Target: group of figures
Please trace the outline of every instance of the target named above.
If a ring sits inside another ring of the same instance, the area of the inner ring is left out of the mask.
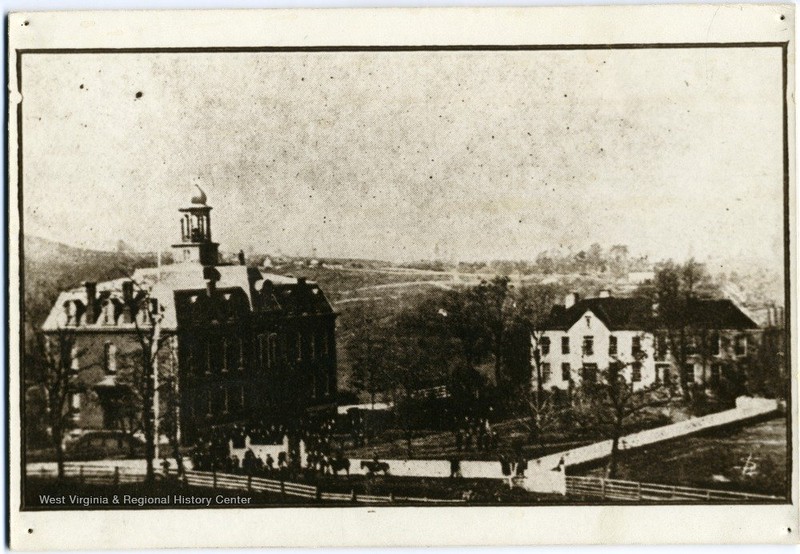
[[[458,423],[454,432],[456,450],[459,452],[470,452],[474,449],[479,452],[489,452],[495,449],[499,442],[499,436],[497,430],[493,428],[488,418],[477,418],[468,416]]]

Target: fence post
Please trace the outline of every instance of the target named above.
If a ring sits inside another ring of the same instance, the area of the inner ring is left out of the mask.
[[[315,488],[315,499],[319,501],[321,501],[321,491],[319,485],[316,485]]]
[[[285,500],[285,484],[283,478],[281,478],[280,483],[280,492],[282,500]]]
[[[114,471],[114,479],[113,483],[114,485],[118,485],[119,483],[119,478],[120,474],[119,473],[119,467],[117,466],[115,466]]]
[[[393,492],[390,492],[388,498],[389,499],[389,503],[393,503],[395,502],[395,498]]]
[[[671,491],[671,498],[674,499],[675,499],[676,495],[676,486],[672,486]]]
[[[213,481],[212,484],[212,488],[215,489],[217,488],[217,479],[216,470],[214,467],[212,470],[212,477]]]
[[[605,500],[605,479],[600,478],[601,490],[601,499]]]
[[[248,474],[247,479],[247,489],[249,493],[252,489],[252,474]]]
[[[711,501],[711,490],[707,490],[707,500]]]
[[[82,464],[79,468],[79,481],[82,485],[84,482],[84,467]]]
[[[354,489],[351,489],[351,502],[356,503],[357,501],[357,497]]]
[[[641,501],[642,499],[642,486],[641,482],[638,482],[637,485],[637,492],[638,500]]]

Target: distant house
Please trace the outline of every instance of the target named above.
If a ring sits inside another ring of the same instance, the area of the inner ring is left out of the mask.
[[[745,358],[757,341],[758,326],[731,301],[698,299],[690,307],[688,316],[689,326],[697,331],[687,337],[685,343],[686,363],[678,368],[679,357],[672,354],[664,331],[658,330],[653,306],[648,299],[637,297],[615,298],[606,290],[597,297],[582,300],[574,293],[566,296],[564,304],[554,306],[542,327],[541,335],[533,344],[540,361],[543,389],[566,389],[585,380],[596,380],[599,372],[605,369],[615,360],[625,363],[624,374],[635,390],[659,382],[712,384],[719,379],[722,365]],[[533,387],[539,385],[534,361]]]
[[[41,329],[51,343],[67,330],[75,339],[73,369],[79,385],[69,399],[76,429],[115,429],[121,424],[116,399],[125,391],[118,375],[126,365],[136,364],[142,355],[136,329],[151,330],[157,313],[163,345],[158,354],[159,367],[176,374],[180,400],[179,421],[182,441],[190,444],[203,429],[259,422],[281,422],[300,413],[327,410],[334,414],[337,392],[335,312],[317,283],[261,272],[256,268],[238,264],[219,264],[217,244],[211,240],[210,210],[202,190],[180,211],[181,240],[173,246],[176,263],[154,268],[138,268],[131,277],[100,283],[89,282],[61,293]]]
[[[628,272],[628,283],[638,285],[654,279],[655,275],[655,271],[637,271],[633,272]]]

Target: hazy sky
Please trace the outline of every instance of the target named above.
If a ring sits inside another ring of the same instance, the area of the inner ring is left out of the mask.
[[[772,49],[487,52],[26,55],[23,68],[25,232],[80,246],[107,247],[120,239],[145,250],[166,247],[179,238],[177,206],[188,202],[192,182],[199,178],[212,206],[212,230],[222,249],[310,254],[315,247],[320,256],[362,256],[394,260],[439,257],[453,259],[531,258],[546,248],[622,243],[655,257],[709,256],[762,258],[780,268],[782,263],[781,50]]]

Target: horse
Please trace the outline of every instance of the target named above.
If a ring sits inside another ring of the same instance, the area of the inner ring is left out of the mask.
[[[368,473],[368,474],[372,475],[378,472],[382,471],[385,475],[389,475],[389,464],[385,462],[373,461],[361,461],[361,467],[362,469],[366,468]]]
[[[349,477],[350,460],[346,458],[341,459],[331,459],[328,461],[328,465],[331,471],[334,475],[338,475],[338,471],[344,470]]]

